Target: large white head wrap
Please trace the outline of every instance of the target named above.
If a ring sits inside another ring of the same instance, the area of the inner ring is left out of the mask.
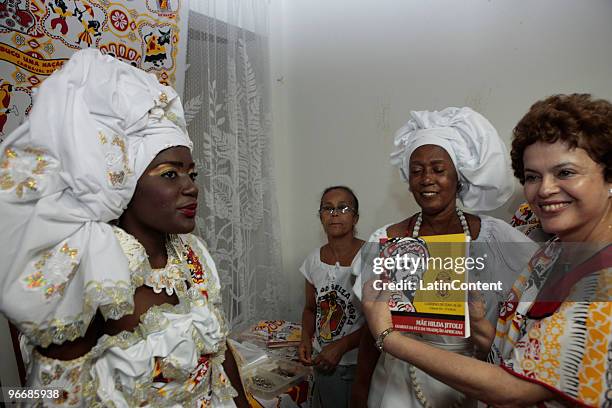
[[[133,287],[127,261],[108,222],[119,217],[131,199],[138,179],[150,162],[160,151],[173,146],[193,146],[186,132],[182,106],[175,90],[159,83],[154,76],[92,49],[77,52],[65,65],[42,83],[35,97],[33,108],[25,123],[8,136],[0,146],[0,232],[0,308],[34,344],[60,343],[83,335],[98,307],[106,318],[118,318],[133,311]]]
[[[412,154],[418,147],[429,144],[440,146],[447,151],[457,171],[462,187],[458,197],[466,209],[474,211],[490,211],[502,205],[513,195],[513,179],[510,172],[509,155],[496,130],[486,118],[469,108],[456,108],[450,107],[440,111],[412,111],[410,120],[396,132],[394,143],[397,149],[391,155],[391,163],[398,166],[403,179],[408,182],[409,172],[409,161]]]

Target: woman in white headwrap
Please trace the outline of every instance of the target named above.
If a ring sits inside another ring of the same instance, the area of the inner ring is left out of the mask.
[[[470,236],[470,258],[485,257],[485,269],[470,271],[470,279],[485,282],[500,282],[507,291],[537,246],[505,222],[485,215],[473,215],[459,209],[456,202],[458,198],[467,211],[490,211],[502,205],[512,196],[513,190],[507,151],[493,126],[481,115],[469,108],[448,108],[438,112],[411,112],[411,119],[395,135],[396,151],[391,154],[391,162],[399,167],[402,178],[409,183],[409,188],[422,211],[398,223],[386,225],[373,233],[369,238],[369,242],[378,242],[382,239],[404,236],[410,237],[462,233]],[[476,402],[407,363],[386,353],[378,354],[371,335],[365,333],[360,346],[357,376],[353,390],[353,405],[364,405],[366,400],[369,407],[474,407]],[[492,322],[497,317],[498,305],[505,293],[489,291],[482,293],[487,309],[479,308],[479,315],[473,315],[472,339],[433,335],[420,335],[419,341],[453,352],[470,355],[481,350],[475,350],[480,334],[478,320],[485,318]],[[358,279],[354,291],[361,293],[363,283]]]
[[[363,308],[371,331],[379,346],[399,360],[411,363],[443,382],[492,407],[610,407],[612,403],[612,302],[612,160],[612,102],[594,99],[588,94],[552,95],[535,103],[514,129],[511,158],[514,172],[521,183],[526,198],[546,233],[555,235],[530,260],[505,299],[495,329],[490,325],[488,335],[478,340],[482,347],[491,348],[486,362],[437,349],[391,330],[392,321],[388,306],[389,292],[374,293],[365,285]]]
[[[232,353],[226,353],[226,326],[221,307],[220,283],[214,263],[202,242],[193,235],[198,189],[194,182],[196,176],[181,103],[174,89],[160,84],[154,76],[94,50],[77,51],[70,60],[39,87],[31,113],[25,122],[1,144],[0,189],[1,230],[0,311],[20,329],[28,366],[27,387],[39,390],[59,390],[43,394],[44,399],[25,401],[46,406],[233,406],[236,394],[227,375],[239,390]]]

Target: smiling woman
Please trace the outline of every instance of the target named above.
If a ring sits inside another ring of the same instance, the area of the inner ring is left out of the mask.
[[[446,150],[439,146],[435,145],[424,145],[417,148],[411,155],[409,169],[409,187],[417,203],[425,215],[438,214],[449,202],[454,202],[459,188],[458,176],[452,161]],[[429,222],[425,227],[429,226],[433,230],[434,234],[441,234],[435,231],[436,226]]]
[[[586,94],[557,95],[536,103],[515,128],[512,157],[515,174],[524,185],[525,195],[542,224],[544,230],[557,236],[564,242],[582,242],[592,240],[594,234],[611,224],[608,220],[612,182],[612,136],[610,136],[612,104],[604,100],[593,100]]]
[[[596,162],[590,158],[586,150],[579,148],[570,148],[568,144],[563,142],[548,143],[539,141],[527,147],[524,152],[525,174],[524,189],[526,197],[546,232],[554,234],[561,240],[567,242],[580,242],[587,241],[597,233],[597,228],[606,225],[604,218],[609,205],[609,193],[603,173],[603,164]]]
[[[501,206],[512,195],[512,183],[506,149],[494,128],[486,118],[469,108],[448,108],[438,112],[411,112],[411,119],[396,133],[395,144],[397,149],[392,155],[392,161],[399,169],[421,211],[399,222],[381,227],[370,236],[369,241],[375,243],[395,237],[409,236],[413,237],[462,233],[470,238],[470,257],[486,259],[484,267],[470,270],[470,280],[489,283],[488,290],[481,294],[486,301],[477,314],[470,315],[473,336],[469,339],[434,335],[422,335],[417,338],[420,343],[457,354],[487,353],[480,348],[478,338],[489,333],[490,327],[479,323],[494,322],[497,317],[498,306],[536,247],[529,239],[506,223],[491,217],[466,213],[456,205],[458,198],[468,211],[487,211]],[[373,337],[364,331],[360,346],[356,385],[353,389],[353,406],[390,407],[404,406],[445,407],[473,407],[476,402],[413,365],[376,350]],[[354,290],[361,296],[363,283],[358,277]],[[375,322],[369,322],[370,326],[380,327]]]
[[[607,101],[591,99],[590,95],[555,95],[535,104],[515,128],[512,153],[513,170],[524,186],[525,196],[541,221],[544,231],[557,235],[534,255],[516,281],[500,309],[496,328],[486,328],[486,321],[479,324],[480,336],[474,340],[482,347],[490,348],[488,359],[491,364],[436,348],[417,340],[388,331],[392,319],[387,304],[390,294],[381,292],[372,295],[363,305],[372,334],[378,337],[384,351],[414,366],[468,396],[494,406],[582,407],[611,406],[610,385],[612,330],[612,290],[610,277],[612,269],[612,186],[610,156],[612,152],[612,104]]]

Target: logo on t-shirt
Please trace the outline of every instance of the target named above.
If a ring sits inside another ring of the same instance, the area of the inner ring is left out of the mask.
[[[343,329],[349,327],[355,322],[356,316],[356,311],[354,306],[350,299],[350,293],[340,285],[332,284],[321,288],[317,300],[318,311],[317,316],[318,338],[319,344],[328,343],[343,335]]]

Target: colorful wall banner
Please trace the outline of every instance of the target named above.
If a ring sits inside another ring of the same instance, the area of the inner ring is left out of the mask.
[[[89,47],[95,47],[108,54],[156,75],[160,82],[173,86],[182,94],[184,79],[188,5],[186,0],[125,0],[121,1],[99,0],[0,0],[0,141],[22,123],[32,106],[32,90],[61,65],[77,50]]]

